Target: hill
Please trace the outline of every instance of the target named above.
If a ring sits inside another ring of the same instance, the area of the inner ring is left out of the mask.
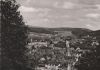
[[[90,32],[90,35],[97,37],[97,41],[98,39],[100,42],[100,30],[98,30]]]
[[[76,36],[79,37],[84,34],[86,34],[90,32],[91,32],[93,31],[88,29],[82,28],[66,28],[68,27],[64,28],[48,28],[36,27],[32,27],[28,26],[28,28],[29,32],[33,32],[41,34],[41,33],[46,34],[54,34],[52,35],[57,34],[63,34],[64,36],[64,34],[71,35],[71,33]],[[68,34],[68,33],[69,33],[70,34]]]

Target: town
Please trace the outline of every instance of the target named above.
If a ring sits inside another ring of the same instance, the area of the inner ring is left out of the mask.
[[[91,52],[91,49],[95,49],[97,45],[99,45],[98,41],[96,41],[96,37],[93,37],[89,35],[82,36],[82,38],[77,38],[69,31],[58,31],[58,33],[54,34],[45,34],[41,33],[37,34],[39,33],[30,32],[28,42],[28,46],[27,46],[29,53],[28,51],[29,60],[31,63],[28,65],[32,67],[33,65],[34,67],[34,62],[33,64],[31,60],[33,59],[34,60],[36,61],[35,66],[36,64],[35,70],[53,70],[51,69],[58,70],[77,70],[77,68],[75,68],[75,64],[76,66],[77,64],[78,63],[80,58],[81,58],[83,54],[87,52]],[[85,39],[89,39],[87,40],[91,39],[91,43],[85,44],[83,43],[87,43],[84,41],[88,41]],[[31,56],[32,59],[30,59]]]

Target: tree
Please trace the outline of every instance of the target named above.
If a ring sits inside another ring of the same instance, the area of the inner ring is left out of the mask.
[[[14,70],[19,70],[22,68],[18,69],[18,65],[22,65],[24,62],[25,64],[24,55],[26,48],[25,48],[27,37],[27,28],[24,23],[23,20],[22,14],[21,16],[20,13],[18,10],[19,6],[16,2],[15,0],[2,0],[1,2],[0,0],[1,4],[1,26],[2,26],[1,30],[1,34],[2,38],[1,36],[2,44],[1,46],[2,50],[2,70],[10,70],[8,69],[12,67],[13,69]]]
[[[84,44],[86,45],[84,45],[85,49],[80,48],[82,49],[80,50],[82,50],[86,53],[83,53],[81,57],[80,56],[77,66],[76,64],[76,68],[78,68],[78,70],[99,70],[100,68],[100,55],[98,54],[100,49],[100,46],[97,40],[93,38],[96,38],[94,37],[87,37],[85,40]],[[83,44],[82,43],[82,45],[83,45]],[[99,58],[98,59],[98,57],[99,57]]]

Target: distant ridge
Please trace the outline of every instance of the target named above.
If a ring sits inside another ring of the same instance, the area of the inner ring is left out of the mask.
[[[30,32],[40,33],[49,34],[56,34],[57,30],[58,32],[61,31],[68,31],[72,32],[72,34],[76,35],[74,36],[79,36],[83,34],[86,34],[92,32],[92,30],[84,28],[72,28],[68,27],[64,28],[66,27],[56,28],[50,28],[40,27],[36,27],[28,26],[29,33]],[[55,31],[56,31],[56,32],[55,33]]]
[[[90,35],[97,37],[97,41],[98,39],[100,42],[100,30],[98,30],[90,32]]]

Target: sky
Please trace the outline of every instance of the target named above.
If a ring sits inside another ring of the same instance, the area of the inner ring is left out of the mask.
[[[17,0],[17,2],[21,5],[19,9],[19,10],[23,16],[24,20],[26,24],[27,25],[41,27],[47,27],[51,28],[60,27],[65,27],[82,28],[87,28],[93,30],[99,30],[100,28],[100,0]]]

